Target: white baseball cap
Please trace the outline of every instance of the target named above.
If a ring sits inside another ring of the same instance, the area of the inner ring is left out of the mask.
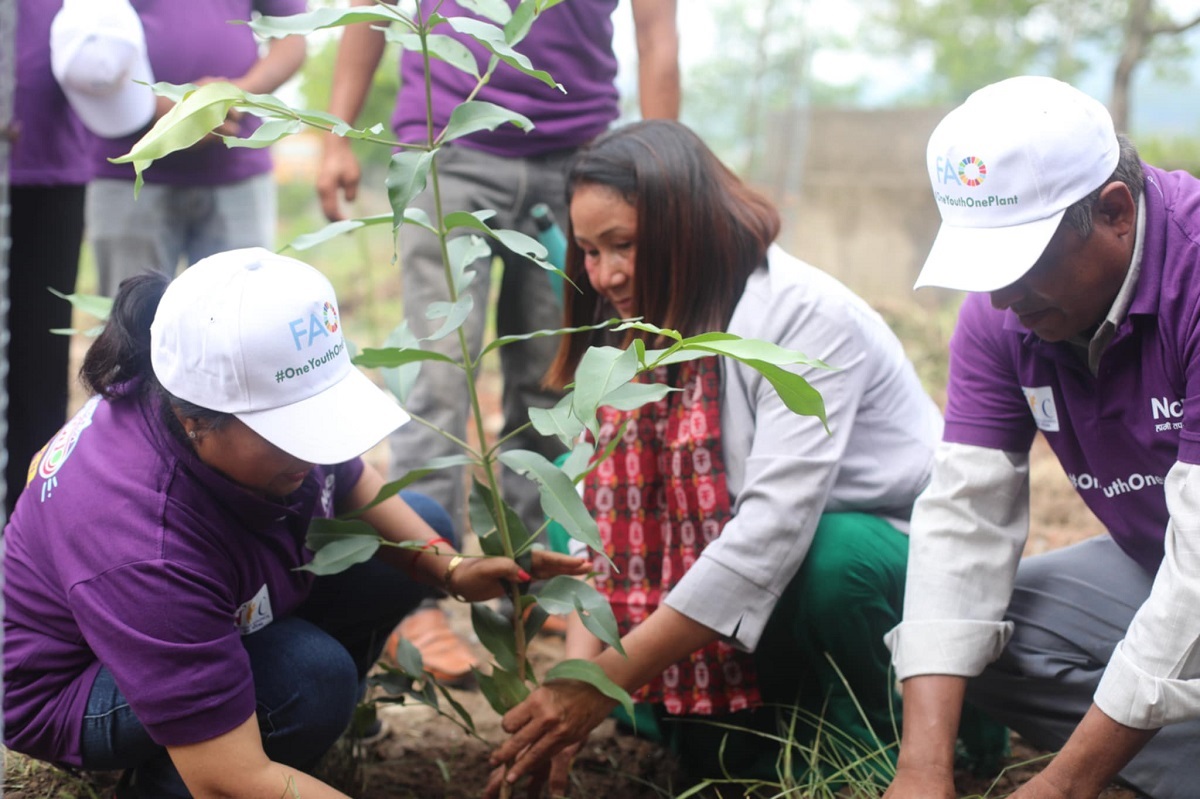
[[[1065,83],[1047,77],[1025,76],[1012,78],[981,88],[945,117],[931,135],[927,150],[927,167],[943,223],[914,287],[935,286],[974,292],[989,292],[1014,283],[1035,264],[1057,229],[1067,208],[1104,184],[1112,176],[1119,159],[1119,146],[1111,117],[1103,104]]]
[[[142,24],[135,10],[124,0],[64,0],[62,7],[53,20],[50,33],[51,63],[52,71],[74,111],[93,133],[106,138],[116,138],[131,134],[146,126],[153,117],[156,100],[149,86],[153,81]]]
[[[151,329],[151,363],[158,381],[172,395],[205,408],[231,414],[275,446],[300,459],[315,464],[335,464],[360,455],[410,419],[407,413],[351,363],[332,285],[316,268],[257,247],[224,252],[202,259],[171,282],[160,301]]]

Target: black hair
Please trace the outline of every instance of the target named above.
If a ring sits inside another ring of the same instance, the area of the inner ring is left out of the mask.
[[[1145,175],[1138,151],[1130,139],[1125,134],[1117,134],[1120,151],[1118,163],[1112,175],[1100,186],[1088,195],[1067,208],[1063,218],[1063,224],[1070,227],[1084,239],[1089,237],[1093,229],[1093,211],[1103,189],[1114,181],[1125,184],[1136,202],[1144,190]]]

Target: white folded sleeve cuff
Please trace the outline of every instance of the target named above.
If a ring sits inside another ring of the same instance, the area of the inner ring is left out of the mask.
[[[1112,719],[1125,726],[1146,730],[1159,728],[1166,725],[1196,718],[1200,713],[1200,679],[1185,679],[1156,677],[1141,669],[1124,651],[1125,645],[1123,641],[1118,643],[1097,689],[1094,699],[1097,706]]]
[[[771,591],[749,580],[711,558],[700,556],[688,571],[683,580],[670,591],[664,603],[685,616],[716,631],[732,645],[745,651],[754,651],[779,598]]]
[[[912,677],[932,674],[971,677],[979,675],[987,665],[998,657],[1011,636],[1013,628],[1012,622],[967,620],[923,620],[902,622],[885,635],[884,641],[890,650],[897,679],[902,680]]]

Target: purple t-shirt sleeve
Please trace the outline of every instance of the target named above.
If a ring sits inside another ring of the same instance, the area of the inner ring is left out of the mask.
[[[1037,429],[1024,396],[1015,367],[1012,349],[1019,343],[1013,334],[1003,329],[1003,313],[991,308],[986,294],[971,294],[964,300],[950,345],[949,375],[943,439],[948,442],[972,445],[1012,452],[1025,452],[1030,448]]]
[[[237,727],[255,712],[254,684],[248,656],[234,622],[236,604],[227,583],[217,575],[200,573],[175,562],[158,560],[136,562],[107,571],[72,588],[69,602],[80,631],[100,661],[108,667],[131,708],[157,744],[168,746],[191,744],[216,737]],[[146,597],[166,597],[166,605],[146,601]]]
[[[357,457],[332,467],[336,480],[334,494],[334,506],[340,511],[345,509],[346,497],[361,478],[366,465],[361,457]]]

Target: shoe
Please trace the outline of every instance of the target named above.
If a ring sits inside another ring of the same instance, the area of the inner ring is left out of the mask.
[[[478,665],[479,661],[468,644],[450,628],[446,614],[440,607],[417,608],[402,620],[389,637],[384,649],[384,656],[391,665],[397,665],[395,655],[400,637],[404,638],[414,645],[421,654],[425,670],[439,682],[453,686],[461,686],[470,682],[472,668]]]

